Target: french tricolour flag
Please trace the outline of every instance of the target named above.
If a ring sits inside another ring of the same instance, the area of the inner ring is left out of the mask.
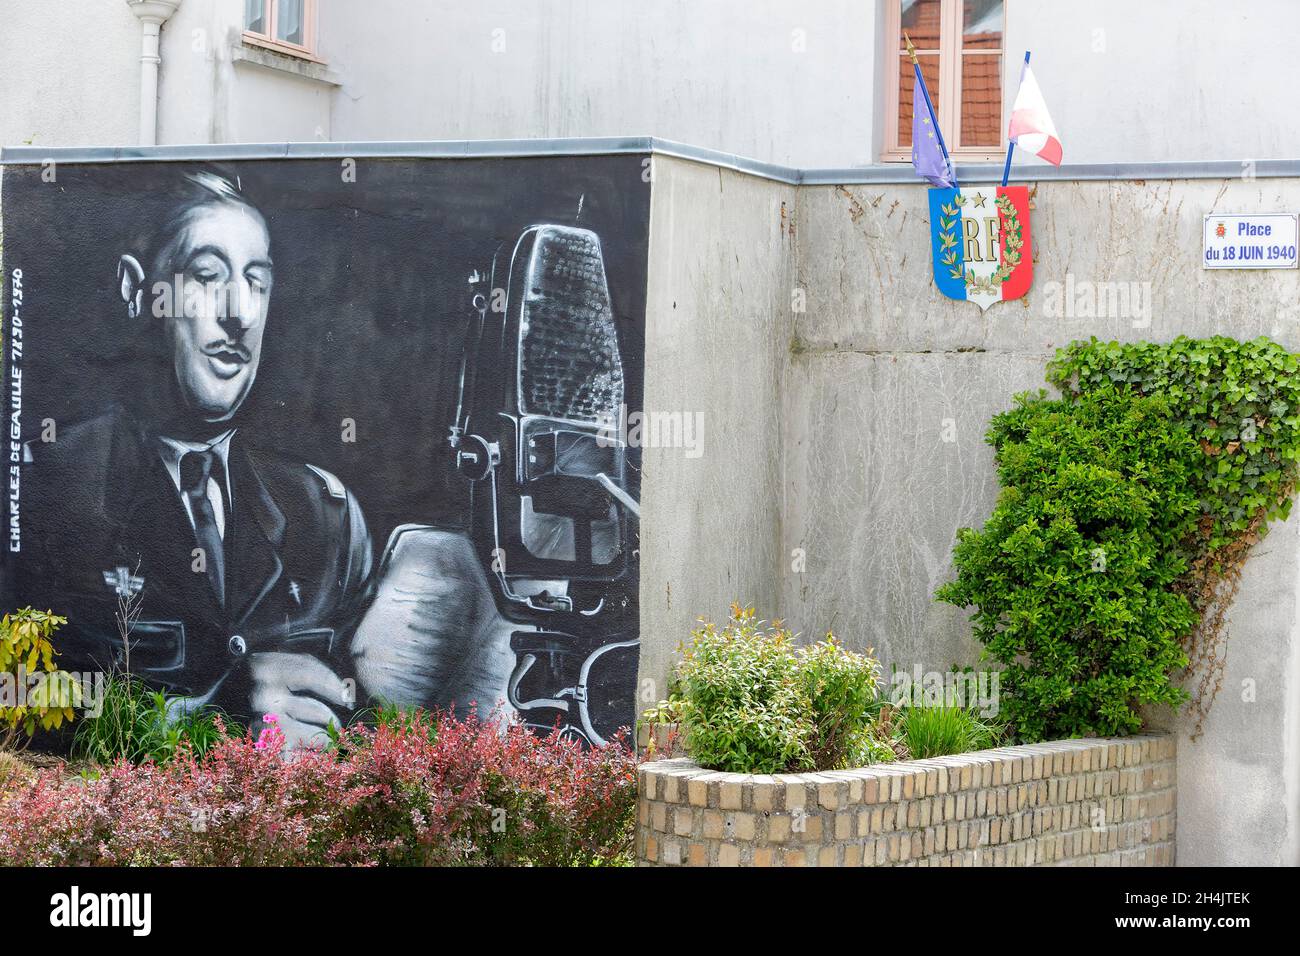
[[[1019,88],[1011,113],[1008,130],[1008,139],[1021,149],[1035,154],[1046,161],[1059,166],[1062,160],[1062,144],[1047,109],[1039,87],[1027,61],[1023,66]]]

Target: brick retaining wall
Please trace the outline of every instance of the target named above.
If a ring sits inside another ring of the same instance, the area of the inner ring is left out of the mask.
[[[639,767],[637,855],[640,865],[741,866],[921,866],[1084,865],[1160,866],[1174,864],[1176,788],[1174,739],[1164,734],[1124,738],[1073,740],[1003,748],[932,759],[885,764],[849,771],[771,775],[728,774],[704,770],[685,758],[650,761]]]

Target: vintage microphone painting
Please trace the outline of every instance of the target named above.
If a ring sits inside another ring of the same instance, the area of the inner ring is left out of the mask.
[[[471,275],[472,317],[462,362],[455,422],[451,425],[449,444],[456,470],[471,485],[471,538],[490,582],[497,612],[513,626],[507,641],[503,625],[489,624],[467,674],[463,660],[454,679],[440,671],[453,663],[441,654],[436,662],[410,650],[389,667],[395,679],[392,694],[410,699],[420,695],[419,679],[452,691],[460,700],[502,696],[532,725],[547,729],[556,724],[592,743],[602,743],[628,721],[627,708],[635,686],[638,640],[624,623],[635,600],[635,545],[639,512],[623,445],[601,428],[625,405],[623,370],[599,238],[590,230],[558,225],[533,226],[497,255],[490,271]],[[437,530],[406,526],[397,530],[384,562],[373,630],[376,636],[388,622],[387,600],[398,600],[398,589],[384,590],[386,576],[412,577],[408,567],[426,562],[421,541]],[[369,653],[372,627],[369,615],[358,632],[358,646]],[[367,660],[368,684],[383,684],[382,666]],[[409,603],[417,588],[409,584],[400,590]],[[482,619],[492,621],[490,610],[481,608]],[[500,679],[508,665],[503,695]]]

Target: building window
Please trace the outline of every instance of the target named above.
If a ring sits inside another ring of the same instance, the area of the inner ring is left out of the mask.
[[[1003,65],[1006,0],[887,0],[885,46],[888,67],[884,161],[910,161],[913,97],[915,76],[904,38],[904,32],[911,38],[948,150],[956,160],[981,161],[1000,159],[1005,148],[1003,113]]]
[[[280,52],[317,61],[316,51],[316,0],[244,0],[244,41]]]

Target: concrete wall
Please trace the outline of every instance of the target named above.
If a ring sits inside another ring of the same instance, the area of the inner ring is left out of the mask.
[[[1200,268],[1202,214],[1209,212],[1264,212],[1300,208],[1300,181],[1263,179],[1221,181],[1041,183],[1032,222],[1036,279],[1028,296],[981,312],[972,304],[944,299],[932,286],[923,186],[805,187],[799,193],[798,284],[808,289],[808,312],[794,317],[798,344],[784,388],[784,551],[807,549],[807,573],[784,575],[781,614],[808,633],[830,626],[856,646],[874,646],[886,663],[937,671],[976,658],[964,612],[932,602],[933,587],[952,576],[950,553],[956,528],[980,525],[994,504],[996,484],[983,434],[992,413],[1008,407],[1014,391],[1045,386],[1042,371],[1056,348],[1078,337],[1167,340],[1177,335],[1269,336],[1300,350],[1300,275],[1295,271],[1206,271]],[[1180,863],[1300,862],[1298,762],[1300,751],[1297,597],[1300,521],[1278,525],[1252,556],[1232,615],[1226,680],[1201,739],[1180,741]],[[1150,307],[1131,314],[1071,317],[1054,303],[1089,284],[1132,283]],[[1257,687],[1254,700],[1242,700],[1246,679]],[[1182,719],[1164,722],[1186,733]]]
[[[231,103],[222,141],[230,142],[309,141],[328,140],[330,131],[330,102],[335,86],[312,77],[288,72],[277,66],[284,58],[268,53],[255,59],[237,61],[231,70],[237,82],[228,90]],[[271,109],[263,108],[267,103],[276,105]]]
[[[794,188],[704,165],[654,157],[646,318],[645,409],[655,411],[703,412],[703,453],[692,459],[683,448],[643,448],[641,604],[642,671],[644,706],[664,695],[669,662],[699,616],[724,619],[729,601],[753,602],[773,613],[781,590],[780,522],[782,440],[780,395],[789,341],[789,300],[796,238],[787,222],[794,206]]]
[[[680,462],[664,451],[646,451],[642,676],[660,681],[675,646],[698,614],[719,617],[731,598],[750,601],[809,636],[832,629],[855,648],[873,647],[886,666],[940,670],[979,658],[964,611],[933,602],[934,588],[952,577],[951,550],[958,527],[982,525],[997,497],[992,455],[982,439],[990,418],[1022,390],[1045,387],[1044,369],[1055,349],[1079,337],[1168,340],[1178,335],[1270,336],[1300,351],[1300,273],[1205,271],[1200,266],[1202,216],[1209,212],[1264,212],[1300,208],[1300,181],[1288,179],[1040,183],[1032,223],[1036,277],[1027,297],[982,312],[973,304],[945,299],[932,285],[925,191],[923,185],[813,186],[791,188],[656,156],[647,325],[647,408],[707,408],[708,436],[701,459]],[[1190,740],[1188,718],[1153,713],[1154,724],[1179,734],[1179,861],[1185,864],[1300,863],[1300,521],[1278,524],[1250,558],[1231,617],[1225,681],[1201,738]],[[1104,298],[1122,283],[1134,297],[1129,309],[1085,314],[1076,309],[1085,288]],[[806,312],[791,306],[806,295]]]
[[[158,142],[175,144],[325,140],[330,136],[330,102],[337,85],[326,68],[243,44],[243,0],[186,0],[163,28],[162,62],[160,82]]]
[[[186,0],[163,28],[162,62],[160,82],[158,142],[173,144],[290,141],[315,141],[329,138],[330,97],[336,88],[323,67],[242,44],[243,0]]]

